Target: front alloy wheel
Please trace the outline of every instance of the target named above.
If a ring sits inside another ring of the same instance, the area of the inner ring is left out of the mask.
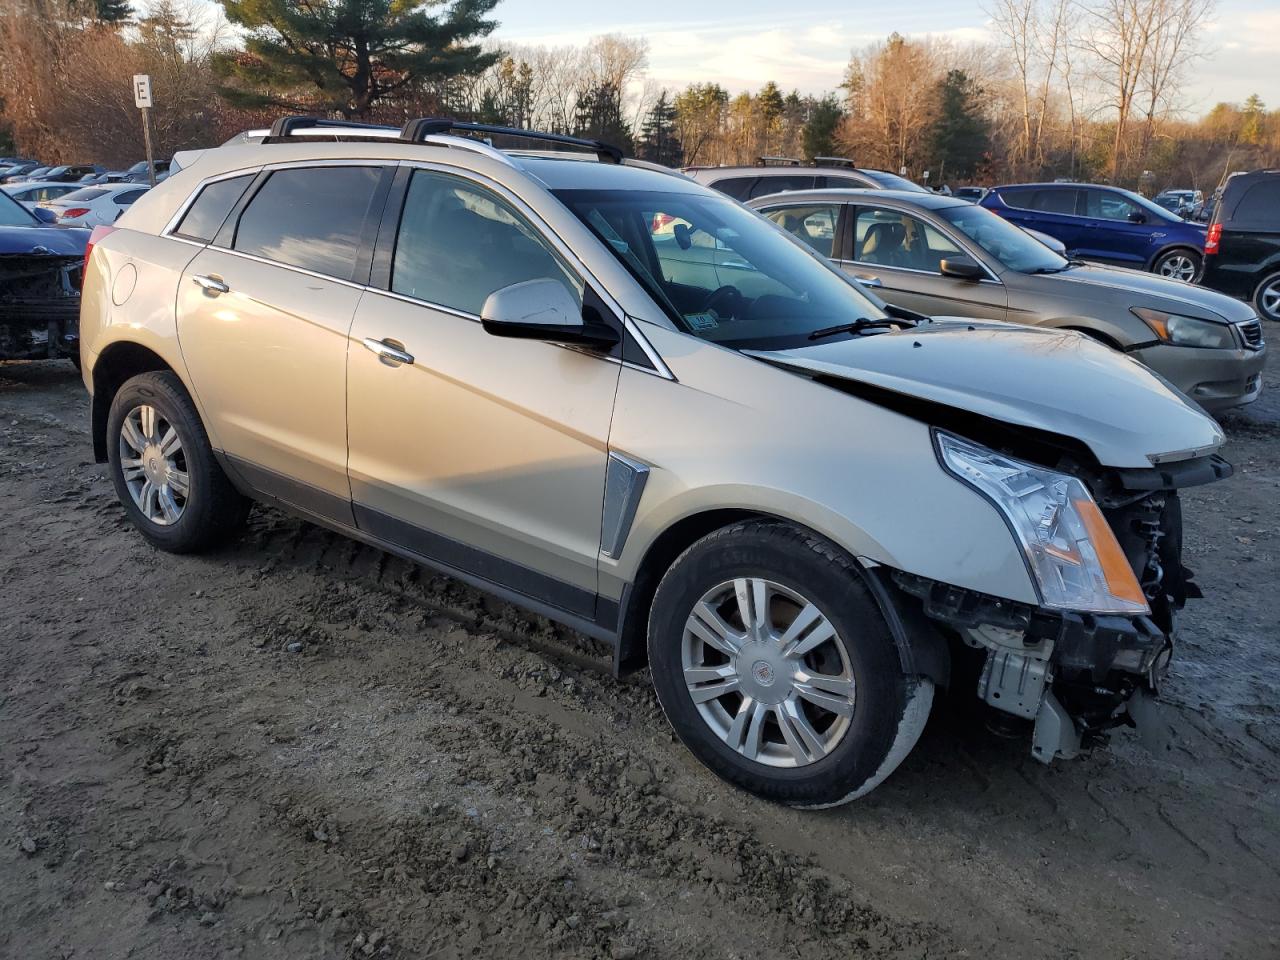
[[[134,503],[146,519],[158,525],[165,526],[175,523],[181,518],[190,494],[190,481],[182,440],[175,426],[149,404],[140,404],[129,411],[122,420],[119,438],[119,459],[124,481]]]
[[[1260,315],[1269,320],[1280,322],[1280,274],[1276,274],[1263,281],[1259,286],[1255,295],[1255,306]]]
[[[833,625],[817,606],[797,592],[769,579],[740,578],[714,586],[698,601],[686,622],[682,647],[685,684],[701,718],[718,738],[744,758],[774,767],[803,767],[826,757],[847,734],[854,709],[855,684],[848,658]]]

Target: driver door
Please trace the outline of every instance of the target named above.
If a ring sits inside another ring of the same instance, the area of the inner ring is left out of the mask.
[[[546,277],[562,283],[580,306],[587,292],[582,278],[528,216],[500,195],[468,179],[427,169],[411,172],[401,211],[389,211],[379,237],[377,260],[389,259],[388,276],[377,276],[356,311],[348,346],[348,470],[357,525],[371,534],[461,572],[587,618],[594,616],[608,437],[620,365],[609,357],[539,341],[496,337],[484,332],[479,316],[488,294],[512,284]]]

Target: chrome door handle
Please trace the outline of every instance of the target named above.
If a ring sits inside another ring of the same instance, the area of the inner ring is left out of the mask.
[[[363,345],[368,349],[378,355],[382,360],[391,364],[414,364],[414,356],[385,340],[380,340],[369,337],[362,340]]]
[[[865,287],[872,288],[879,288],[884,285],[880,278],[873,276],[855,276],[856,282]]]
[[[200,275],[194,275],[191,280],[196,284],[201,287],[205,294],[211,296],[216,296],[230,291],[230,287],[222,280],[216,276]]]

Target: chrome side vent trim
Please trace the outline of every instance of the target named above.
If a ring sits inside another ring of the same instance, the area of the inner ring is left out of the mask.
[[[649,473],[649,467],[616,452],[610,452],[608,459],[601,533],[601,552],[608,557],[614,560],[620,555],[630,531]]]

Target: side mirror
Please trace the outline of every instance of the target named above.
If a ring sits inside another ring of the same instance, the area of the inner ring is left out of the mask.
[[[939,267],[940,273],[945,276],[966,281],[975,282],[985,277],[985,271],[977,262],[966,256],[957,256],[941,260]]]
[[[597,318],[593,309],[581,308],[562,282],[547,277],[513,284],[495,291],[488,296],[482,308],[482,325],[486,332],[495,336],[577,345],[599,350],[609,350],[621,340],[618,331]]]
[[[1140,211],[1134,211],[1130,213],[1128,218],[1129,222],[1136,224],[1142,224],[1147,222],[1147,218],[1146,214]]]
[[[37,219],[43,223],[49,224],[56,223],[58,217],[51,210],[38,206],[32,209],[32,213]]]
[[[677,244],[681,250],[686,250],[690,249],[692,242],[691,234],[688,226],[683,223],[676,223],[673,227],[673,234]]]

